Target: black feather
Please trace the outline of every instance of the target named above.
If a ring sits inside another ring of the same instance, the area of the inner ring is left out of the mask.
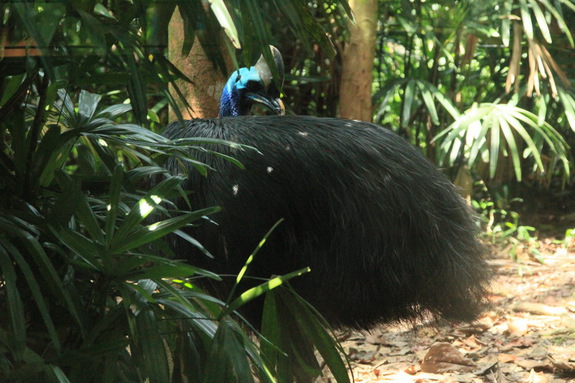
[[[182,169],[175,160],[169,160],[167,166],[174,173],[185,173],[188,178],[186,187],[193,192],[190,196],[194,209],[220,205],[223,211],[211,217],[217,224],[206,222],[189,232],[216,257],[212,260],[184,241],[176,241],[175,250],[192,263],[220,273],[237,273],[266,232],[280,219],[285,219],[265,245],[248,271],[248,275],[266,278],[310,266],[312,272],[291,282],[295,289],[325,316],[332,325],[368,328],[378,323],[417,318],[428,313],[451,320],[472,320],[483,308],[489,272],[484,259],[484,248],[476,239],[477,228],[469,208],[450,182],[418,151],[397,135],[374,124],[349,120],[295,116],[247,117],[173,122],[164,133],[169,138],[200,137],[219,138],[253,146],[259,150],[243,150],[223,145],[209,148],[234,156],[245,166],[243,170],[216,156],[196,151],[193,156],[216,169],[205,178],[193,169]],[[257,322],[262,307],[247,307],[248,316]]]

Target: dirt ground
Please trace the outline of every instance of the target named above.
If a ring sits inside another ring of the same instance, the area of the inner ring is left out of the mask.
[[[350,357],[353,368],[355,383],[375,382],[530,382],[537,383],[552,382],[556,383],[575,382],[575,247],[573,243],[559,242],[551,239],[533,241],[527,248],[512,249],[518,253],[518,260],[510,258],[510,247],[494,250],[494,258],[490,262],[496,275],[492,287],[492,309],[476,322],[446,327],[415,326],[411,325],[378,328],[368,333],[355,333],[342,334],[342,345]],[[318,379],[318,382],[334,382],[328,376]],[[541,254],[536,258],[531,254],[534,247]]]

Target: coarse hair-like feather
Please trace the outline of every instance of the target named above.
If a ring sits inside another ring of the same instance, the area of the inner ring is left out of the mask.
[[[244,165],[242,169],[215,155],[200,151],[194,152],[194,156],[214,169],[205,178],[192,168],[183,168],[175,159],[167,162],[170,172],[184,174],[188,177],[185,187],[193,192],[189,196],[193,209],[219,205],[222,211],[210,217],[214,222],[205,221],[188,232],[215,256],[212,260],[184,240],[175,240],[176,253],[194,264],[222,274],[236,274],[266,232],[280,219],[285,219],[272,234],[248,270],[248,276],[263,278],[284,274],[308,266],[312,272],[291,281],[292,286],[335,326],[369,328],[379,323],[418,318],[428,313],[450,320],[472,320],[484,307],[489,274],[484,258],[485,250],[476,237],[478,229],[469,207],[458,194],[453,184],[413,147],[394,133],[374,124],[348,120],[299,116],[253,116],[173,122],[164,133],[168,138],[201,137],[223,139],[255,147],[258,151],[215,144],[209,148],[235,157]],[[261,315],[261,306],[248,305],[244,313],[257,323]]]

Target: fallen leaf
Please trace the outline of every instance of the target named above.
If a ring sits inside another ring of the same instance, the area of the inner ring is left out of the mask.
[[[448,343],[437,343],[432,345],[424,358],[421,368],[422,372],[437,373],[441,373],[458,371],[463,372],[471,372],[476,366],[473,362],[460,353],[455,347]]]
[[[476,336],[472,335],[462,340],[462,343],[471,348],[476,349],[481,349],[484,345],[484,343],[479,340]]]
[[[375,358],[375,354],[377,353],[377,348],[374,347],[376,346],[368,345],[372,347],[365,347],[364,349],[360,350],[350,348],[350,356],[349,354],[350,359],[358,362],[364,364],[368,364],[372,362]]]
[[[533,314],[538,315],[560,315],[568,311],[563,307],[555,307],[537,303],[525,302],[520,302],[515,304],[510,307],[513,311],[520,312],[524,312]]]
[[[493,361],[493,362],[486,364],[473,372],[475,375],[479,376],[492,375],[496,373],[500,374],[501,368],[499,368],[499,362],[497,361]]]
[[[498,361],[501,363],[506,363],[515,362],[517,359],[517,357],[513,355],[509,354],[499,354],[498,357]]]
[[[525,335],[527,333],[528,329],[528,321],[524,319],[516,319],[511,321],[507,324],[508,328],[508,332],[511,337],[521,337]]]
[[[564,373],[568,373],[570,374],[575,373],[575,361],[565,360],[560,359],[558,360],[552,357],[553,356],[548,356],[549,359],[555,368],[563,372]]]
[[[369,332],[348,331],[340,335],[344,349],[356,355],[351,362],[354,372],[355,381],[359,383],[384,383],[397,382],[442,383],[446,382],[475,383],[485,382],[504,383],[526,382],[537,383],[575,383],[575,339],[573,335],[575,312],[575,241],[569,251],[560,250],[566,245],[553,243],[554,237],[545,242],[539,241],[542,254],[544,250],[546,264],[542,266],[526,260],[519,261],[510,258],[508,252],[501,254],[504,258],[489,262],[496,274],[489,297],[494,311],[485,313],[481,319],[470,324],[459,324],[448,327],[424,320],[420,323],[401,323],[382,326]],[[466,362],[471,361],[478,366],[470,371],[460,371],[470,367],[438,359],[433,366],[445,374],[424,372],[420,369],[430,351],[431,344],[447,343],[462,354],[458,355]],[[331,383],[335,381],[324,362],[323,375],[315,383]],[[369,352],[377,350],[372,362]],[[519,299],[527,304],[516,304]],[[575,228],[575,212],[573,224]]]
[[[518,359],[515,363],[516,365],[521,367],[526,370],[533,370],[535,369],[539,370],[552,371],[553,367],[552,363],[548,360],[536,360],[524,359],[518,358]]]
[[[388,345],[382,334],[367,334],[365,337],[365,342],[376,345]]]
[[[547,383],[550,381],[549,379],[544,373],[540,372],[539,373],[535,372],[536,371],[532,369],[530,372],[528,379],[528,383]]]
[[[520,337],[512,339],[501,349],[505,351],[510,350],[513,348],[527,348],[532,346],[534,342],[532,337]]]
[[[410,365],[409,367],[404,370],[404,372],[410,375],[414,375],[417,374],[418,370],[414,365]]]

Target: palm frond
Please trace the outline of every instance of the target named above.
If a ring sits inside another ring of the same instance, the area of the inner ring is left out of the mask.
[[[564,139],[559,132],[546,122],[541,122],[537,115],[513,105],[485,103],[476,105],[465,113],[435,138],[441,145],[441,150],[445,154],[444,161],[450,165],[454,165],[458,161],[463,158],[468,166],[473,166],[480,160],[489,164],[489,177],[493,178],[497,171],[497,166],[501,157],[510,157],[513,163],[513,169],[516,179],[520,181],[523,175],[521,163],[521,158],[531,158],[539,175],[549,176],[553,171],[553,160],[547,163],[543,162],[543,153],[563,164],[564,177],[569,177],[570,167],[568,156],[568,146]]]

